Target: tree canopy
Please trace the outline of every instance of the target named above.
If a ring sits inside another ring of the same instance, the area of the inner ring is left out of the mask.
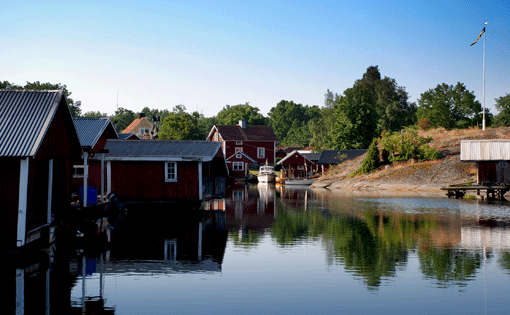
[[[497,127],[506,126],[510,126],[510,93],[507,93],[505,96],[501,97],[495,99],[496,103],[495,106],[499,113],[494,119],[494,126]]]
[[[182,105],[176,105],[173,109],[164,119],[160,126],[159,138],[163,140],[203,140],[203,135],[200,134],[198,126],[198,122],[200,117],[199,113],[195,111],[190,114],[186,112],[186,107]]]
[[[443,83],[437,85],[434,89],[430,89],[423,93],[418,100],[419,107],[417,113],[418,120],[427,119],[429,120],[431,127],[443,127],[449,130],[455,128],[465,128],[471,126],[475,126],[481,123],[481,116],[482,108],[479,102],[475,100],[475,94],[468,90],[463,83],[459,82],[454,86]]]
[[[236,125],[241,120],[246,120],[248,125],[263,125],[267,124],[267,119],[260,113],[258,108],[250,105],[248,101],[244,104],[234,105],[227,105],[216,115],[217,124],[222,125]]]
[[[398,86],[394,78],[382,77],[377,66],[369,66],[361,79],[356,81],[352,87],[345,90],[342,96],[336,97],[328,90],[326,94],[326,103],[334,102],[334,116],[335,120],[330,130],[330,147],[337,149],[356,149],[367,148],[375,137],[379,135],[384,131],[396,131],[415,123],[416,105],[408,101],[408,94],[403,87]]]

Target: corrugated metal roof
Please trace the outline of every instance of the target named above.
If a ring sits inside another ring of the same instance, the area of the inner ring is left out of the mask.
[[[172,158],[184,158],[206,160],[211,160],[221,148],[221,142],[201,141],[178,141],[156,140],[115,140],[109,139],[106,144],[105,149],[109,150],[109,153],[105,155],[105,159],[126,158],[163,158],[167,157]]]
[[[62,91],[56,90],[52,91],[40,90],[7,90],[1,89],[0,94],[0,156],[26,157],[35,155],[54,116],[62,97],[65,97]]]
[[[100,137],[110,124],[113,130],[115,129],[109,118],[95,118],[81,117],[79,118],[75,118],[73,119],[76,130],[82,147],[91,146],[89,147],[94,147],[94,146]]]
[[[461,161],[489,161],[510,160],[510,140],[495,139],[493,140],[461,140],[461,155],[460,157]]]

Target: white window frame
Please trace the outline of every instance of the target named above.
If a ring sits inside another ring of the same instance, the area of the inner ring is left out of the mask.
[[[84,178],[84,165],[73,165],[73,178]],[[76,174],[76,170],[78,169],[82,169],[83,171],[83,173],[81,174]]]
[[[242,152],[243,152],[243,147],[235,147],[235,153]]]
[[[236,157],[237,159],[241,159],[242,158],[242,154],[236,154]]]
[[[236,145],[241,145],[244,143],[241,141],[236,141]]]
[[[236,171],[243,171],[244,169],[244,162],[233,162],[232,167],[233,170]]]
[[[258,147],[257,150],[257,158],[262,159],[260,158],[265,158],[265,148],[263,147]]]
[[[177,182],[177,162],[165,162],[165,182]],[[172,165],[173,165],[174,170],[173,174],[169,173],[169,166]]]
[[[213,137],[214,142],[215,141],[219,141],[219,134],[216,132]]]

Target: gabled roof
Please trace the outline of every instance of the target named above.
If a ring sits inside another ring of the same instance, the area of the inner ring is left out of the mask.
[[[133,133],[118,133],[118,138],[122,140],[125,140],[131,137],[135,137],[139,140],[141,140],[141,139],[137,134]]]
[[[212,140],[211,138],[214,131],[216,129],[221,136],[223,140],[230,141],[250,141],[271,142],[275,142],[279,141],[274,132],[270,126],[264,126],[254,125],[246,126],[246,128],[242,128],[241,126],[237,126],[215,125],[212,129],[207,138],[207,140]]]
[[[152,124],[145,118],[147,117],[141,117],[136,119],[121,132],[124,133],[132,133],[139,124],[144,120],[146,120],[152,127]]]
[[[243,152],[238,152],[234,154],[225,160],[227,160],[227,161],[235,157],[237,155],[235,154],[240,154],[253,163],[257,163],[257,161],[256,161],[245,153]]]
[[[105,160],[130,160],[175,161],[201,161],[206,162],[212,160],[221,148],[221,143],[208,141],[181,141],[159,140],[113,140],[109,139],[106,144],[105,149],[109,149],[109,153],[105,154]]]
[[[108,118],[94,118],[81,117],[73,119],[75,127],[79,137],[81,146],[84,147],[89,146],[94,147],[96,143],[107,128],[111,126],[111,128],[115,134],[114,138],[118,138],[118,135],[110,119]]]
[[[342,161],[353,159],[362,155],[366,153],[368,149],[360,149],[356,150],[326,150],[322,151],[318,163],[321,164],[338,164],[344,162]]]
[[[35,156],[62,101],[67,104],[65,96],[62,90],[18,90],[0,89],[0,156],[30,157]],[[71,124],[72,118],[69,108],[65,110],[69,112],[69,121]],[[73,129],[72,133],[76,133]]]
[[[276,164],[278,165],[282,165],[285,160],[292,158],[295,154],[299,154],[300,155],[305,159],[312,164],[314,164],[316,163],[312,160],[311,160],[304,155],[309,154],[307,153],[300,153],[299,150],[295,150],[293,151],[283,158]]]

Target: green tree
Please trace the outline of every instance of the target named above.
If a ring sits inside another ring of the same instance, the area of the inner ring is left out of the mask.
[[[382,136],[381,143],[384,150],[389,154],[388,158],[390,162],[399,161],[406,161],[411,159],[418,160],[434,160],[440,158],[440,153],[437,149],[429,147],[428,142],[432,141],[432,137],[423,137],[418,135],[418,129],[415,125],[414,127],[407,127],[400,132],[392,132],[394,133],[384,132]]]
[[[471,126],[475,126],[481,122],[481,116],[482,108],[479,102],[475,100],[475,95],[466,88],[463,83],[458,82],[455,86],[443,83],[438,85],[434,89],[430,89],[422,94],[418,102],[419,106],[417,112],[417,120],[428,119],[432,127],[443,127],[447,129],[460,128],[465,128]]]
[[[279,139],[282,145],[294,145],[307,146],[312,139],[312,134],[310,130],[310,120],[321,118],[321,109],[317,106],[304,106],[299,103],[295,103],[292,101],[282,100],[268,112],[269,120],[269,124],[272,128]]]
[[[353,149],[360,149],[367,148],[370,144],[373,138],[377,137],[377,113],[376,111],[374,97],[370,90],[367,86],[360,84],[356,84],[351,88],[347,89],[335,105],[335,121],[330,136],[333,148],[338,150]]]
[[[186,107],[182,105],[176,105],[173,109],[165,118],[160,127],[159,138],[163,140],[197,140],[202,139],[202,135],[199,132],[198,123],[200,115],[196,111],[190,114],[186,112]]]
[[[267,125],[267,119],[263,115],[259,113],[259,109],[252,106],[248,103],[231,106],[227,105],[220,111],[216,117],[217,124],[222,125],[236,125],[241,120],[246,120],[248,125]]]
[[[499,113],[495,116],[494,121],[494,127],[510,126],[510,93],[507,93],[505,96],[501,97],[495,99],[496,103],[495,106]]]
[[[99,111],[87,111],[83,116],[83,117],[98,118],[104,117],[108,117],[108,114],[106,113],[102,113]]]
[[[121,132],[127,127],[138,117],[133,111],[126,109],[122,107],[119,107],[115,112],[115,113],[111,118],[112,121],[116,127],[118,132]]]
[[[379,135],[384,131],[397,131],[416,122],[416,105],[409,102],[407,93],[404,88],[397,85],[395,79],[386,77],[382,78],[378,66],[369,66],[361,79],[356,81],[352,88],[347,89],[342,96],[335,100],[334,112],[335,122],[330,131],[330,147],[338,149],[352,149],[368,147],[373,138]],[[327,103],[334,99],[329,89],[326,97]]]
[[[377,138],[374,138],[368,149],[365,157],[360,167],[355,171],[353,175],[364,174],[366,174],[375,171],[380,165],[380,153],[378,147],[378,142]]]

